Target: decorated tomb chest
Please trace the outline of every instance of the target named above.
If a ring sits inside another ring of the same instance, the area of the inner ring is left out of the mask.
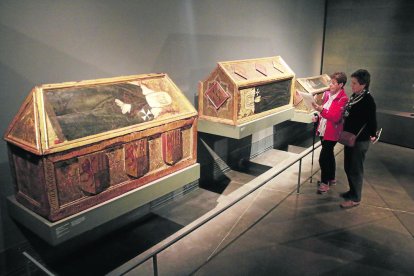
[[[33,88],[6,132],[5,139],[8,143],[10,163],[16,190],[16,200],[26,207],[51,221],[56,221],[103,202],[196,163],[197,112],[184,95],[166,74],[148,74],[142,75],[43,85]]]
[[[330,77],[326,74],[322,75],[304,78],[296,78],[294,99],[293,103],[296,111],[306,112],[310,112],[312,110],[305,105],[303,98],[298,92],[307,93],[311,93],[315,98],[315,100],[320,106],[322,103],[323,92],[329,90]]]
[[[236,61],[220,62],[207,79],[199,83],[199,118],[203,119],[233,125],[237,125],[269,115],[276,112],[292,108],[292,100],[295,76],[293,72],[280,56],[262,58]]]

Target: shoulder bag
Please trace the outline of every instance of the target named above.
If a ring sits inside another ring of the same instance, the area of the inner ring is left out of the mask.
[[[338,142],[343,145],[347,146],[348,147],[354,147],[355,143],[357,138],[365,127],[366,125],[365,123],[363,126],[356,135],[350,132],[346,131],[342,131],[340,134]]]

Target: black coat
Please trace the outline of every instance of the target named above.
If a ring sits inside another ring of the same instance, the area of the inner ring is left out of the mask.
[[[365,128],[358,137],[356,141],[365,141],[370,139],[370,136],[375,136],[377,130],[376,109],[376,105],[374,99],[370,93],[368,92],[362,99],[353,105],[349,109],[349,115],[345,119],[344,130],[352,133],[357,134],[364,125],[366,124]]]

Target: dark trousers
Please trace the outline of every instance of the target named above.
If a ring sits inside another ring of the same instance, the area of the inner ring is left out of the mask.
[[[358,202],[361,200],[363,180],[363,176],[364,170],[363,165],[367,151],[368,151],[370,141],[362,141],[360,142],[356,142],[354,147],[344,147],[344,167],[347,177],[349,185],[349,198],[354,201]]]
[[[319,161],[319,163],[321,171],[321,182],[327,184],[330,182],[328,181],[335,179],[336,163],[334,153],[334,146],[335,146],[337,142],[335,141],[323,140],[323,137],[321,137],[321,142],[322,148],[320,152]]]

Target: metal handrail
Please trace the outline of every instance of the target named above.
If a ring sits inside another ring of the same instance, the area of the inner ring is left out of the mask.
[[[319,142],[299,154],[298,158],[290,162],[280,169],[275,172],[271,169],[263,174],[258,176],[262,181],[262,182],[227,204],[216,208],[208,212],[188,225],[178,231],[161,242],[155,245],[107,274],[109,276],[122,275],[134,269],[151,258],[153,258],[153,265],[154,275],[158,275],[157,255],[166,249],[203,225],[228,209],[255,191],[263,186],[271,180],[298,162],[299,162],[299,168],[297,189],[297,193],[299,193],[301,173],[302,159],[312,152],[322,144]]]
[[[55,274],[50,271],[44,266],[34,258],[28,253],[25,251],[21,253],[23,254],[23,256],[27,258],[28,262],[26,267],[26,271],[27,275],[31,275],[30,270],[29,264],[31,263],[33,264],[44,273],[49,276],[55,276]]]

